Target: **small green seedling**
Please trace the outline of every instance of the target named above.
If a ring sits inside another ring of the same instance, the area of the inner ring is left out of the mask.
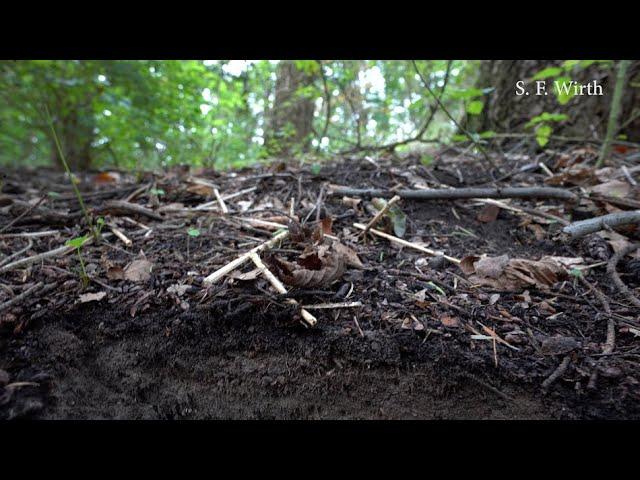
[[[61,194],[57,192],[53,191],[49,191],[47,194],[50,198],[54,199],[62,197],[61,196]]]
[[[157,196],[161,196],[165,195],[165,191],[162,189],[160,189],[154,188],[150,190],[150,193]]]
[[[321,165],[318,163],[314,163],[311,167],[311,172],[314,176],[318,176],[320,174],[321,170]]]
[[[83,245],[84,245],[88,238],[87,236],[80,236],[67,241],[65,245],[76,249],[77,254],[80,262],[81,267],[81,271],[80,275],[82,283],[83,288],[86,288],[89,282],[89,278],[86,272],[85,265],[81,253],[81,249]]]
[[[189,259],[190,257],[190,238],[192,237],[196,237],[200,236],[200,230],[199,230],[195,228],[191,228],[186,232],[188,233],[187,242],[187,255]]]

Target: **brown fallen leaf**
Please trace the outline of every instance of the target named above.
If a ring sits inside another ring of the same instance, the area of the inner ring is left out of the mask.
[[[145,259],[141,259],[132,261],[124,270],[124,279],[129,281],[138,282],[145,282],[150,279],[153,266],[151,262]]]
[[[250,281],[255,279],[259,277],[261,273],[261,271],[258,267],[248,272],[242,273],[236,270],[232,271],[228,276],[231,278],[242,281]]]
[[[487,204],[482,209],[477,216],[477,220],[483,223],[490,223],[496,220],[498,216],[500,209],[497,205]]]
[[[342,257],[344,261],[348,266],[359,269],[363,269],[364,265],[359,258],[357,254],[354,250],[347,246],[339,242],[334,242],[332,245],[333,250]]]
[[[214,192],[213,187],[206,185],[198,183],[193,183],[186,188],[187,192],[203,197],[207,198],[213,196]]]
[[[323,267],[317,270],[311,270],[273,256],[265,256],[265,263],[268,263],[270,267],[283,282],[290,285],[303,288],[310,287],[327,286],[343,276],[345,269],[345,264],[341,256],[337,255],[331,255],[325,261]]]
[[[588,188],[587,191],[601,195],[610,197],[623,198],[628,197],[631,191],[631,187],[629,183],[625,181],[619,180],[613,180]]]
[[[566,268],[573,268],[583,263],[582,258],[560,257],[544,257],[538,261],[518,258],[510,259],[507,254],[497,257],[487,257],[481,258],[473,256],[469,256],[462,259],[460,267],[470,281],[477,285],[486,286],[505,291],[517,291],[532,287],[543,289],[548,288],[567,276]]]
[[[103,299],[106,295],[106,291],[100,291],[102,292],[81,294],[79,297],[79,302],[81,303],[85,303],[95,301],[99,301]]]
[[[123,280],[124,278],[124,271],[122,267],[116,266],[112,266],[107,269],[106,275],[109,280]]]
[[[446,315],[440,317],[440,320],[443,326],[451,328],[459,327],[460,326],[460,322],[458,318]]]

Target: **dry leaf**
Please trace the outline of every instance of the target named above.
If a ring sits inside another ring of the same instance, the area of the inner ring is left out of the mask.
[[[109,267],[107,270],[106,275],[109,280],[123,280],[124,278],[124,271],[122,267],[116,266],[112,266],[114,267]]]
[[[490,223],[496,220],[498,216],[500,209],[497,205],[487,204],[482,209],[477,216],[477,220],[483,223]]]
[[[611,181],[597,185],[586,190],[598,194],[605,196],[621,198],[624,198],[630,195],[631,187],[628,182],[620,180],[611,180]]]
[[[211,186],[198,183],[193,183],[186,188],[187,192],[195,194],[199,196],[207,198],[213,196],[213,187]]]
[[[258,268],[257,268],[245,273],[241,273],[236,270],[232,271],[228,276],[231,278],[242,281],[250,281],[255,279],[261,274],[261,270]]]
[[[573,268],[583,263],[583,259],[566,257],[544,257],[539,261],[524,259],[510,259],[506,254],[499,257],[487,257],[481,258],[469,256],[462,260],[460,267],[472,283],[505,291],[516,291],[532,287],[546,289],[567,276],[566,268]]]
[[[290,285],[298,287],[306,287],[327,286],[344,275],[345,265],[341,256],[337,255],[333,255],[328,257],[322,268],[318,270],[311,270],[306,268],[302,268],[298,265],[272,256],[266,256],[265,260],[283,282]]]
[[[333,250],[343,258],[345,263],[349,266],[354,268],[361,269],[365,268],[363,264],[354,250],[347,246],[339,242],[334,242],[332,246]]]
[[[179,284],[175,284],[168,287],[167,292],[170,293],[176,294],[177,296],[181,296],[185,294],[186,292],[190,287],[189,285],[183,284],[184,285]]]
[[[135,260],[125,268],[124,273],[124,279],[129,281],[138,282],[145,282],[149,280],[151,276],[151,271],[153,267],[152,263],[145,259],[141,259],[139,260]]]
[[[446,315],[440,316],[440,320],[443,326],[451,328],[459,327],[460,326],[460,322],[458,318]]]
[[[120,181],[120,176],[117,172],[110,173],[112,172],[102,172],[97,174],[94,178],[94,182],[98,184],[113,183]]]
[[[95,301],[99,301],[103,299],[106,295],[106,291],[100,291],[102,292],[81,294],[79,297],[79,302],[81,303],[85,303]]]
[[[353,198],[345,196],[342,199],[342,203],[345,205],[354,209],[357,209],[358,205],[360,204],[362,200],[358,198]]]

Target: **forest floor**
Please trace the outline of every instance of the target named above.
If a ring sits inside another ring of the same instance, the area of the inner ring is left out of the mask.
[[[114,172],[78,175],[78,184],[91,215],[105,219],[99,241],[89,241],[80,250],[89,283],[83,285],[79,255],[64,243],[89,231],[66,175],[46,169],[6,171],[0,203],[0,418],[54,419],[640,419],[640,317],[632,298],[640,285],[640,260],[628,247],[640,237],[637,228],[609,229],[573,240],[560,231],[570,221],[638,207],[638,189],[634,182],[633,152],[618,152],[607,169],[593,169],[597,152],[587,146],[536,155],[492,153],[501,171],[492,178],[482,160],[462,151],[441,151],[429,167],[417,157],[349,159],[322,164],[321,168],[280,164],[226,173],[177,167],[163,174]],[[554,186],[580,196],[576,202],[555,198],[399,200],[374,228],[393,236],[364,235],[353,223],[367,224],[377,212],[368,196],[340,194],[336,185],[394,192],[400,189],[529,186]],[[250,259],[211,283],[206,277],[251,249],[273,239],[275,232],[282,240],[257,253],[289,293],[278,293],[265,273]],[[615,252],[630,251],[612,266],[629,291],[621,293],[607,271]],[[445,253],[448,258],[426,253],[425,248]],[[400,234],[409,245],[393,241]]]

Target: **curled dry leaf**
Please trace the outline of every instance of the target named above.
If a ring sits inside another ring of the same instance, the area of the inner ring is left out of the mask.
[[[583,264],[583,259],[567,257],[543,257],[540,261],[524,259],[510,259],[507,254],[497,257],[483,257],[469,256],[462,259],[460,267],[470,281],[478,285],[486,286],[505,291],[516,291],[532,287],[543,289],[548,288],[567,276],[567,269]]]
[[[323,264],[322,268],[316,270],[312,270],[290,262],[271,256],[265,257],[265,260],[283,282],[290,285],[298,287],[314,287],[327,286],[343,276],[345,269],[345,265],[341,256],[335,255],[330,255]]]
[[[455,328],[460,326],[460,322],[458,318],[452,316],[444,315],[440,317],[440,320],[443,326],[451,328]]]
[[[107,269],[106,275],[109,280],[123,280],[124,278],[124,271],[122,267],[118,266],[112,266]]]
[[[132,261],[124,270],[124,279],[129,281],[138,282],[145,282],[150,279],[153,266],[151,262],[145,259],[141,259]]]
[[[342,257],[346,265],[354,268],[361,269],[365,268],[363,264],[354,250],[347,246],[339,242],[334,242],[332,245],[333,250]]]
[[[248,272],[242,273],[236,270],[232,271],[228,276],[231,278],[242,281],[248,281],[255,280],[259,275],[260,277],[261,272],[259,268],[256,268]]]
[[[631,187],[628,182],[620,180],[613,180],[594,186],[586,190],[604,196],[622,198],[628,197],[631,191]]]
[[[102,292],[81,294],[79,297],[79,302],[81,303],[85,303],[95,301],[99,301],[103,299],[106,295],[106,291],[100,291]]]
[[[477,220],[483,223],[490,223],[496,220],[498,216],[500,209],[498,206],[491,204],[486,204],[482,209],[477,216]]]

